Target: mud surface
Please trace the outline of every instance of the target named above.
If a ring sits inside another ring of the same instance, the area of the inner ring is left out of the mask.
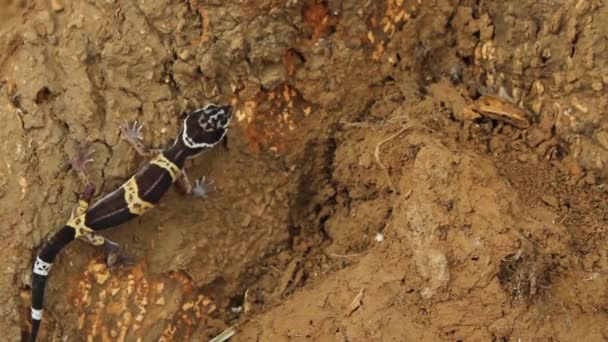
[[[210,101],[231,102],[237,109],[237,118],[229,134],[228,148],[208,152],[187,166],[190,178],[211,177],[218,187],[207,200],[192,199],[172,189],[155,211],[106,233],[137,257],[137,266],[108,270],[101,251],[77,241],[61,252],[49,277],[41,341],[204,341],[236,325],[235,341],[526,341],[569,340],[604,341],[608,339],[608,206],[605,182],[608,158],[608,77],[608,8],[600,1],[323,1],[36,1],[3,0],[0,15],[0,197],[0,243],[4,266],[0,279],[0,328],[6,340],[18,342],[28,329],[30,266],[42,239],[66,221],[83,184],[65,166],[82,143],[95,149],[95,160],[88,168],[101,196],[121,183],[144,162],[119,135],[120,122],[136,120],[144,124],[145,143],[159,148],[171,142],[178,128],[180,114]],[[480,100],[490,96],[507,110],[480,110]]]

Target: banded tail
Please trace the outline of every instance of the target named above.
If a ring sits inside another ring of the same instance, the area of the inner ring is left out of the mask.
[[[31,307],[32,327],[28,342],[35,342],[38,334],[41,323],[43,308],[43,301],[46,279],[57,254],[75,238],[75,230],[69,226],[65,226],[45,242],[38,255],[33,267],[32,274],[32,302]]]

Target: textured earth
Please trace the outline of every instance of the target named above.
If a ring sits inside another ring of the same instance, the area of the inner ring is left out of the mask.
[[[213,178],[217,189],[206,199],[193,199],[172,188],[155,211],[104,233],[138,258],[135,266],[108,269],[102,251],[76,241],[57,257],[48,284],[41,341],[206,341],[227,330],[238,341],[608,341],[608,101],[608,7],[600,0],[483,1],[455,0],[330,0],[134,1],[0,0],[0,217],[0,243],[4,265],[0,277],[0,328],[6,341],[19,341],[28,333],[30,267],[43,240],[66,221],[82,185],[66,165],[84,143],[96,152],[89,170],[101,196],[122,183],[144,162],[119,135],[121,122],[136,120],[144,125],[144,142],[161,149],[174,139],[181,114],[211,101],[233,104],[237,112],[226,147],[205,153],[188,165],[189,176]]]

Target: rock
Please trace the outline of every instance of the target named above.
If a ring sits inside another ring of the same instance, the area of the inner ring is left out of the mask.
[[[505,136],[501,135],[496,135],[490,139],[489,146],[490,151],[495,154],[499,154],[505,151],[506,151],[508,142]]]
[[[551,132],[545,131],[537,127],[534,127],[527,132],[526,137],[526,141],[529,147],[535,147],[539,145],[543,142],[551,138]]]
[[[600,81],[596,81],[592,83],[592,89],[597,92],[601,92],[603,89],[603,83]]]
[[[60,0],[51,0],[51,9],[55,12],[60,12],[64,10],[64,7]]]
[[[110,277],[110,273],[106,271],[104,272],[96,272],[94,276],[95,276],[96,282],[100,285],[104,284],[108,279]]]
[[[432,298],[440,288],[444,287],[449,282],[450,276],[448,263],[446,255],[441,251],[434,249],[420,251],[416,256],[416,264],[418,271],[424,278],[428,279],[427,284],[421,291],[421,296],[426,299]]]
[[[596,139],[599,144],[605,149],[608,150],[608,133],[604,131],[601,131],[596,134]]]
[[[281,64],[275,64],[277,65],[266,66],[263,70],[260,76],[260,82],[262,86],[266,89],[274,89],[278,86],[285,81],[286,76],[284,68]]]
[[[543,195],[541,198],[542,201],[548,205],[556,209],[559,208],[559,201],[556,197],[549,195]]]
[[[509,321],[508,317],[503,317],[493,322],[488,328],[489,331],[495,336],[500,338],[501,337],[509,337],[511,334],[513,323]]]
[[[183,49],[178,55],[179,58],[183,61],[184,61],[188,60],[191,56],[191,51],[188,49]]]

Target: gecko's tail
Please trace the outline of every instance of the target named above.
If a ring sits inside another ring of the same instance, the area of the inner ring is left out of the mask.
[[[35,342],[40,327],[42,316],[44,291],[46,279],[55,258],[59,252],[75,238],[75,231],[72,227],[64,226],[48,240],[44,244],[39,253],[33,267],[32,274],[32,303],[31,307],[32,327],[28,342]]]

